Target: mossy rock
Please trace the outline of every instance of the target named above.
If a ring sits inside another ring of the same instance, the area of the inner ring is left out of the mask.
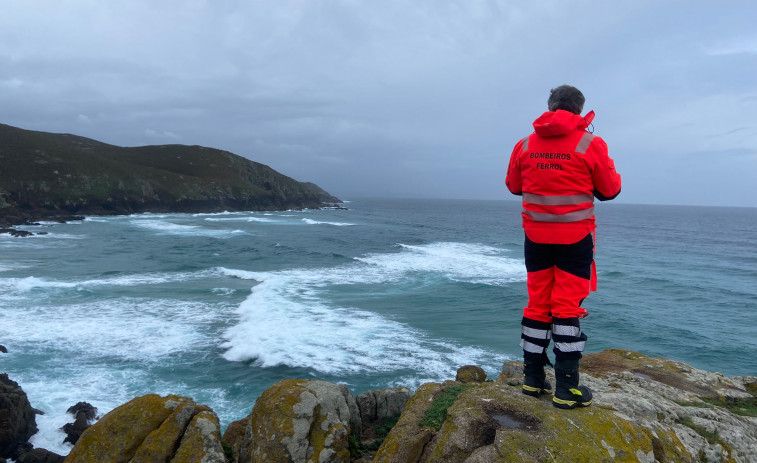
[[[205,410],[195,415],[184,433],[179,446],[172,460],[169,461],[179,463],[225,463],[226,459],[221,442],[220,428],[217,416],[210,410]]]
[[[653,358],[636,352],[619,349],[610,349],[597,353],[585,355],[581,361],[581,371],[597,377],[603,377],[609,374],[623,371],[627,371],[643,378],[648,378],[675,388],[693,393],[700,396],[709,397],[717,397],[718,393],[713,389],[699,382],[691,380],[686,374],[693,370],[686,364],[663,358]]]
[[[481,367],[474,365],[466,365],[461,367],[457,370],[456,377],[456,381],[467,383],[478,383],[486,381],[487,377],[486,373]]]
[[[461,384],[454,382],[447,382],[443,384],[435,383],[428,383],[421,385],[407,403],[397,423],[392,429],[377,452],[374,458],[374,463],[388,463],[392,462],[401,463],[418,461],[426,445],[430,441],[434,434],[432,430],[422,427],[418,424],[424,419],[426,412],[432,404],[434,399],[442,395],[446,386]]]
[[[180,456],[176,450],[196,442],[198,433],[208,440],[199,448],[220,448],[220,428],[217,417],[208,407],[198,405],[190,398],[174,395],[163,397],[156,395],[146,395],[132,400],[107,414],[83,433],[65,460],[66,463],[89,463],[93,462],[132,463],[163,462],[188,463],[201,460],[206,463],[216,462],[221,463],[225,461],[222,449],[220,459],[216,458],[212,451],[196,452],[197,444],[192,447],[193,455],[203,455],[200,460],[185,453]],[[196,424],[201,416],[204,421]],[[208,429],[215,428],[215,435]],[[199,426],[202,432],[195,430]]]
[[[449,463],[460,462],[563,462],[580,463],[653,461],[658,456],[669,462],[687,462],[692,460],[674,433],[651,434],[648,429],[620,417],[611,410],[594,407],[570,411],[558,410],[551,405],[551,395],[539,400],[522,395],[519,388],[498,382],[490,382],[471,387],[461,393],[447,412],[447,418],[438,432],[420,428],[417,424],[436,396],[442,393],[445,386],[433,383],[423,385],[407,405],[400,420],[377,453],[374,463],[397,462]]]
[[[321,381],[289,379],[279,382],[267,390],[257,399],[250,417],[250,436],[246,435],[244,444],[240,450],[240,461],[275,463],[303,462],[314,463],[350,461],[349,437],[353,431],[358,435],[361,425],[359,413],[354,398],[344,386]]]
[[[247,426],[250,420],[249,414],[247,417],[233,422],[228,425],[227,428],[222,437],[222,444],[226,450],[229,457],[233,463],[238,463],[240,455],[240,450],[244,443],[245,435]]]

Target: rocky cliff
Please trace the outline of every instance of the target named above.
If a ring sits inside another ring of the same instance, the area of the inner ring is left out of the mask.
[[[611,350],[585,356],[582,362],[582,381],[596,392],[592,407],[564,411],[551,406],[551,395],[536,399],[520,394],[522,364],[506,362],[497,380],[487,380],[483,371],[470,365],[460,369],[455,381],[423,384],[413,395],[405,388],[366,392],[355,398],[344,386],[315,380],[283,380],[261,394],[248,417],[229,425],[222,438],[215,413],[185,397],[144,395],[114,410],[86,429],[65,461],[254,462],[379,462],[383,463],[606,462],[757,462],[757,377],[729,377],[696,369],[683,363],[621,350]]]
[[[167,145],[124,148],[73,135],[30,131],[0,124],[0,225],[10,225],[38,219],[75,214],[124,214],[144,212],[208,212],[228,210],[281,210],[293,208],[316,208],[325,203],[341,202],[314,184],[298,182],[266,166],[228,152],[199,146]]]

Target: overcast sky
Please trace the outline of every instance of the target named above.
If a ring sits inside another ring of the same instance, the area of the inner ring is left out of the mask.
[[[503,179],[514,142],[532,131],[531,122],[545,110],[549,89],[565,82],[579,87],[587,97],[586,110],[596,110],[595,133],[606,140],[624,183],[619,202],[644,203],[757,206],[757,1],[675,1],[319,0],[176,1],[168,0],[0,0],[0,122],[27,129],[71,133],[122,146],[175,143],[218,147],[268,165],[300,181],[313,181],[338,197],[378,196],[494,199],[509,198]]]

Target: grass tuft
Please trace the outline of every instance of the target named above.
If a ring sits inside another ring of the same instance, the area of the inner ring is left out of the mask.
[[[433,401],[431,405],[426,411],[424,416],[418,423],[421,428],[429,428],[438,431],[441,427],[446,418],[448,409],[455,401],[460,394],[466,390],[474,386],[466,384],[456,385],[444,389],[443,393]]]
[[[687,417],[677,420],[677,422],[694,430],[696,433],[705,438],[708,443],[713,444],[719,443],[720,439],[717,431],[711,433],[701,426],[695,424],[690,418]]]
[[[719,398],[715,398],[703,397],[702,400],[712,406],[715,406],[723,408],[734,414],[751,417],[757,417],[757,398],[743,399]]]

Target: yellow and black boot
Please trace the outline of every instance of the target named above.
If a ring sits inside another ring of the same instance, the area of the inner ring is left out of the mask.
[[[553,405],[558,408],[565,409],[573,409],[577,407],[586,407],[591,404],[593,397],[591,389],[586,386],[579,385],[579,373],[578,369],[579,363],[579,359],[565,360],[558,359],[555,363],[556,388],[553,398]]]
[[[524,381],[522,387],[522,393],[537,398],[542,395],[552,393],[552,385],[546,380],[546,376],[544,368],[546,364],[551,364],[548,359],[546,353],[538,356],[526,352],[524,356]]]

